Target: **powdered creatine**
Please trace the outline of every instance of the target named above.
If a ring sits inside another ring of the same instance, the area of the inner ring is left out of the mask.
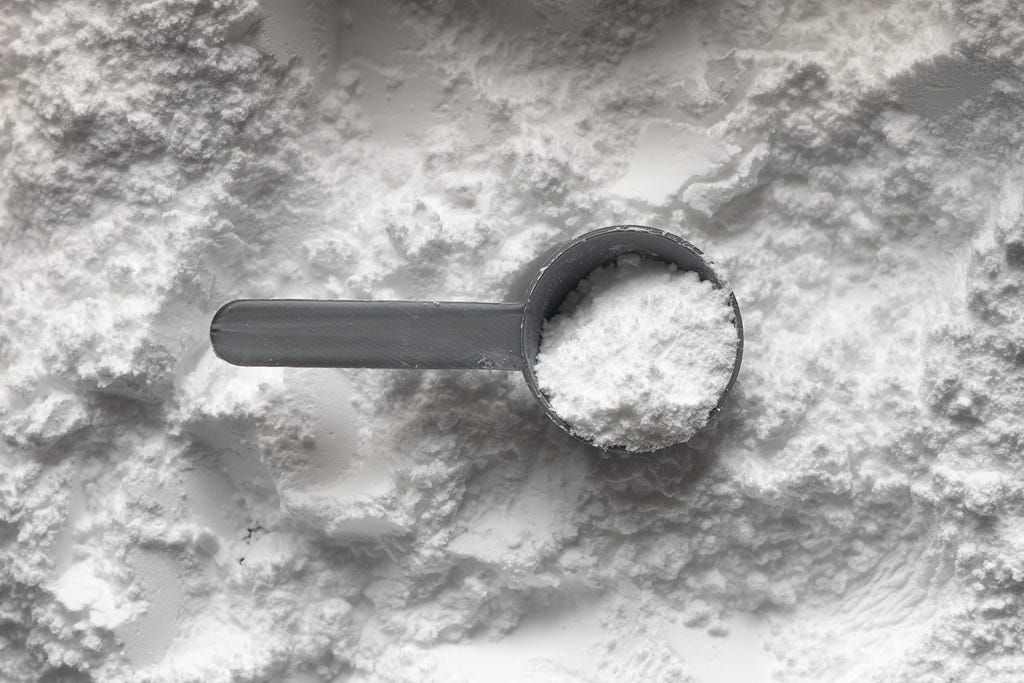
[[[1024,151],[1024,16],[1015,0],[799,1],[400,0],[70,2],[6,1],[0,14],[0,677],[4,683],[89,680],[121,683],[531,681],[750,683],[1019,683],[1024,680]],[[223,301],[247,296],[500,301],[539,254],[602,224],[686,225],[686,236],[709,250],[743,306],[743,376],[713,436],[644,457],[603,456],[552,429],[517,373],[233,367],[210,350],[209,319]],[[261,37],[286,48],[274,59]]]
[[[601,447],[620,447],[630,451],[649,451],[686,441],[707,424],[709,416],[729,382],[735,359],[738,339],[728,292],[700,279],[696,273],[678,270],[676,265],[627,254],[590,274],[569,297],[558,314],[546,323],[536,369],[539,385],[558,414],[568,422],[573,432]]]

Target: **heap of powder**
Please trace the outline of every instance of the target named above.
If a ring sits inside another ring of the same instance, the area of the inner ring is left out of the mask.
[[[600,447],[621,447],[629,451],[650,451],[686,441],[706,425],[730,378],[736,354],[738,338],[728,292],[700,279],[695,272],[680,271],[676,265],[629,254],[597,270],[581,282],[554,317],[545,324],[537,366],[538,383],[557,413],[568,422],[573,432]]]
[[[1019,683],[1024,677],[1024,177],[1024,16],[1014,0],[694,0],[511,0],[502,3],[441,0],[176,0],[81,2],[16,1],[0,17],[0,680],[174,683],[514,681],[756,683]],[[712,250],[744,309],[744,371],[717,425],[678,447],[639,457],[599,451],[552,429],[517,373],[234,367],[210,350],[209,321],[220,305],[234,298],[503,300],[541,253],[604,224],[686,225],[687,236]]]

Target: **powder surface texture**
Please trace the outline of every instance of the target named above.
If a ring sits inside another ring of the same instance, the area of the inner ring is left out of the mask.
[[[160,683],[513,681],[699,683],[1019,683],[1024,677],[1024,17],[1019,0],[146,0],[13,0],[0,13],[0,680]],[[741,303],[745,329],[743,369],[724,412],[688,443],[643,456],[600,452],[550,424],[517,373],[240,368],[219,361],[210,350],[209,319],[225,300],[256,297],[515,301],[514,284],[539,255],[588,230],[622,223],[672,230],[707,251]]]
[[[628,451],[652,451],[688,440],[707,423],[731,378],[738,339],[728,292],[664,262],[628,255],[591,273],[569,296],[558,314],[545,323],[536,369],[538,384],[559,416],[570,425],[574,433],[602,448],[618,447]]]

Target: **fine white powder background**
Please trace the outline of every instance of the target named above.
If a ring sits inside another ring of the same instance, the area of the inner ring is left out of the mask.
[[[590,681],[1014,683],[1024,679],[1024,136],[1024,16],[1017,0],[392,0],[288,2],[284,0],[18,0],[0,15],[0,681]],[[600,226],[629,223],[668,228],[710,252],[742,305],[746,337],[742,375],[720,420],[686,444],[648,456],[600,454],[549,423],[516,373],[242,369],[217,360],[209,347],[208,321],[224,300],[247,297],[502,300],[524,266],[556,244]]]
[[[537,382],[557,415],[566,421],[575,434],[603,448],[618,447],[632,452],[650,451],[687,441],[708,423],[711,412],[720,401],[731,377],[737,349],[738,337],[727,288],[714,288],[710,281],[701,281],[695,272],[679,271],[677,266],[631,254],[594,271],[567,297],[558,314],[545,323],[536,364]]]

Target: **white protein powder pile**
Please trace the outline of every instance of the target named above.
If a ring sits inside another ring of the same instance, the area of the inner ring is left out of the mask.
[[[1024,679],[1024,40],[1024,5],[1016,0],[16,0],[0,11],[0,681],[429,683],[458,681],[716,683],[1018,683]],[[725,411],[687,443],[640,457],[583,445],[546,419],[518,373],[245,368],[218,361],[210,349],[209,319],[226,300],[251,297],[502,301],[537,256],[590,229],[619,224],[686,227],[686,238],[708,249],[743,306],[744,365]]]
[[[736,354],[738,339],[728,291],[701,280],[695,272],[679,271],[677,266],[631,254],[590,273],[569,296],[558,314],[545,323],[536,366],[537,382],[558,415],[568,423],[574,433],[602,448],[618,447],[628,451],[650,451],[686,441],[706,425],[730,379]]]

